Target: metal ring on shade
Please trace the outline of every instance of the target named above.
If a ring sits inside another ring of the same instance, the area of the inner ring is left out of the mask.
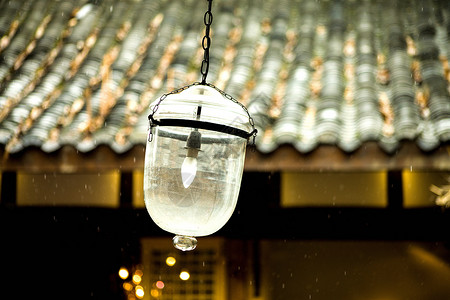
[[[153,115],[149,115],[149,120],[152,126],[158,125],[159,126],[163,126],[186,127],[195,128],[215,131],[232,135],[247,139],[255,134],[257,130],[255,129],[251,132],[247,132],[247,131],[226,125],[209,122],[196,120],[180,119],[168,119],[170,118],[162,119],[154,119]]]

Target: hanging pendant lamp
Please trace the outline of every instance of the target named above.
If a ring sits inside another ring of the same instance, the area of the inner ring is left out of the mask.
[[[174,247],[184,251],[193,250],[197,244],[196,237],[204,236],[212,234],[224,226],[231,216],[236,206],[242,178],[247,143],[250,137],[256,138],[256,131],[253,120],[245,107],[232,97],[206,81],[209,65],[209,50],[211,43],[209,35],[213,17],[211,12],[212,0],[208,0],[208,9],[204,17],[206,29],[202,42],[204,57],[201,68],[202,81],[187,86],[163,95],[150,106],[151,110],[149,117],[149,138],[146,146],[144,176],[144,196],[146,208],[154,222],[161,228],[176,235],[173,239]]]

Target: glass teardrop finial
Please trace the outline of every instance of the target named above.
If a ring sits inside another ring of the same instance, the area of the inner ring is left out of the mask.
[[[190,251],[195,249],[197,245],[197,239],[194,237],[190,236],[176,235],[173,239],[173,243],[174,247],[182,251]]]

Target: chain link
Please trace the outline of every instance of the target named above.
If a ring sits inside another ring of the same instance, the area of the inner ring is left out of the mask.
[[[252,127],[252,131],[248,135],[253,137],[252,145],[253,144],[254,146],[257,133],[257,128],[256,130],[254,120],[251,116],[248,110],[245,106],[230,95],[218,88],[214,85],[209,83],[204,84],[212,88],[213,88],[223,95],[225,98],[239,105],[247,114],[249,119],[249,123]]]
[[[167,96],[180,93],[185,90],[192,86],[200,84],[201,83],[196,82],[195,83],[188,85],[182,87],[165,94],[161,95],[161,96],[158,101],[153,108],[152,111],[148,117],[149,121],[149,131],[148,142],[152,142],[153,138],[153,127],[156,126],[153,122],[153,117],[154,115],[157,111],[162,101],[166,99]]]
[[[180,88],[164,94],[160,97],[158,101],[153,108],[151,113],[148,117],[149,121],[149,134],[148,141],[151,142],[153,138],[153,127],[156,126],[153,122],[153,116],[157,111],[162,101],[164,101],[169,95],[181,93],[183,91],[193,86],[201,85],[205,85],[210,87],[214,89],[227,99],[239,105],[247,114],[249,119],[249,123],[252,127],[252,131],[249,133],[249,137],[253,137],[252,140],[252,145],[256,144],[255,143],[255,139],[257,134],[257,130],[255,127],[254,119],[251,116],[248,110],[245,106],[230,95],[216,87],[215,85],[209,83],[197,82],[192,83],[192,84],[184,86]]]
[[[247,113],[249,119],[249,123],[252,127],[252,131],[248,133],[248,137],[253,137],[252,141],[252,145],[255,145],[255,140],[257,133],[257,129],[255,129],[255,125],[254,120],[251,116],[248,110],[245,106],[235,99],[230,95],[221,90],[212,84],[206,82],[207,77],[209,69],[209,52],[211,44],[210,31],[211,25],[213,21],[213,16],[211,11],[212,5],[212,0],[208,0],[208,8],[204,16],[204,23],[206,27],[205,31],[205,35],[202,40],[202,47],[204,51],[204,55],[200,70],[202,77],[202,81],[193,83],[172,91],[168,93],[163,94],[153,108],[151,113],[148,117],[149,121],[149,132],[148,141],[151,142],[153,138],[153,127],[155,127],[153,116],[157,111],[162,101],[167,98],[168,95],[177,94],[193,86],[200,85],[204,85],[213,88],[219,92],[223,96],[227,99],[241,106],[243,110]]]
[[[208,74],[209,68],[209,52],[211,44],[210,32],[210,28],[213,21],[213,16],[211,11],[212,5],[212,0],[207,0],[208,2],[208,9],[205,14],[204,17],[204,23],[206,27],[205,31],[205,35],[202,40],[202,47],[204,51],[204,56],[201,65],[200,71],[202,75],[202,79],[201,83],[206,85],[206,79]]]

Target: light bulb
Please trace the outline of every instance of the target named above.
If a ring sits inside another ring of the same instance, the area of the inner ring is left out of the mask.
[[[184,270],[185,271],[181,271],[179,275],[180,279],[182,279],[184,281],[188,280],[190,277],[190,275],[188,271]]]
[[[124,280],[128,278],[129,274],[128,270],[126,268],[122,267],[122,269],[121,267],[118,273],[120,278],[122,278]]]
[[[187,156],[184,160],[181,169],[181,173],[183,185],[187,189],[191,184],[195,178],[197,171],[197,159],[194,157],[189,157]]]
[[[197,130],[192,130],[189,135],[186,144],[187,154],[183,162],[181,167],[181,171],[182,181],[185,188],[188,188],[192,183],[195,178],[197,171],[197,162],[198,152],[200,151],[201,143],[201,133]]]

